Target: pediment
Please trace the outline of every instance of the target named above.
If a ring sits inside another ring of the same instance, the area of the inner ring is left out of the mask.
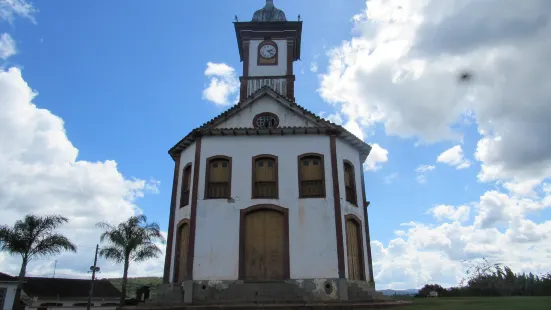
[[[294,103],[279,95],[269,88],[265,88],[254,94],[235,108],[222,119],[209,124],[209,128],[223,129],[224,128],[255,128],[255,117],[265,113],[277,116],[277,126],[282,128],[287,127],[328,128],[332,127],[330,123],[316,116],[312,113]]]

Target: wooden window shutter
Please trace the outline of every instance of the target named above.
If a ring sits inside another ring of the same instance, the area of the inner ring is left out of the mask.
[[[230,198],[230,188],[231,158],[230,160],[223,158],[214,158],[209,161],[208,166],[208,180],[206,188],[205,197],[210,198]]]
[[[254,160],[253,167],[253,198],[277,198],[278,195],[276,163],[276,159],[272,158],[265,158],[259,158]]]

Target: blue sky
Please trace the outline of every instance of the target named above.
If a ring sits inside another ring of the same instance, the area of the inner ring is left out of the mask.
[[[551,115],[544,81],[551,79],[547,65],[524,58],[524,51],[543,58],[550,49],[547,2],[535,0],[528,4],[507,4],[500,14],[475,1],[450,1],[448,6],[432,1],[305,1],[275,0],[275,4],[293,21],[300,14],[303,20],[302,59],[295,64],[297,102],[308,109],[340,123],[375,147],[365,174],[377,287],[412,288],[431,281],[454,286],[462,275],[461,259],[487,257],[513,265],[513,270],[541,272],[551,271],[551,248],[544,243],[551,228],[551,187],[547,183],[551,174],[551,147],[547,141],[551,128],[541,117]],[[13,120],[0,134],[4,167],[29,167],[30,163],[44,164],[44,171],[32,177],[10,168],[0,200],[0,209],[7,215],[0,224],[10,224],[27,212],[67,211],[79,229],[74,235],[86,256],[96,243],[86,225],[97,220],[123,219],[137,207],[167,230],[173,163],[166,151],[190,131],[226,109],[236,96],[235,78],[242,74],[232,22],[236,14],[241,22],[250,20],[254,11],[264,5],[262,0],[224,1],[164,1],[155,5],[145,1],[0,1],[0,66],[3,77],[1,86],[4,120]],[[66,275],[82,276],[82,269],[70,254],[60,257]],[[134,275],[161,274],[161,259],[134,270]],[[54,259],[36,262],[30,274],[48,273]],[[56,194],[72,181],[80,185],[80,191],[67,190],[67,199],[59,201]],[[207,63],[224,65],[225,69],[206,76]],[[17,270],[17,260],[0,256],[10,271]],[[457,76],[464,71],[473,73],[472,81],[458,82]],[[213,102],[206,93],[210,88],[224,102]],[[85,210],[92,215],[86,220],[76,210]],[[525,250],[535,247],[541,250],[528,255]],[[114,265],[105,274],[120,273]],[[505,255],[506,249],[519,249],[512,255]],[[213,80],[225,87],[213,89]],[[43,153],[36,145],[49,145]],[[484,20],[491,15],[488,27],[484,27]],[[47,116],[35,108],[49,110]],[[522,40],[526,50],[517,49]],[[50,183],[37,181],[44,176]]]

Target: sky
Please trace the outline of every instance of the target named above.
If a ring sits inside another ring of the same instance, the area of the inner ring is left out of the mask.
[[[551,120],[551,3],[547,0],[504,1],[500,0],[344,0],[277,0],[273,3],[285,12],[289,20],[303,19],[302,58],[294,64],[297,103],[344,127],[374,147],[364,167],[376,288],[419,288],[427,283],[438,283],[447,287],[459,284],[468,262],[483,258],[510,266],[514,271],[541,274],[551,271]],[[264,6],[264,0],[159,1],[68,1],[0,0],[0,224],[11,225],[26,214],[63,214],[70,222],[61,229],[78,247],[78,254],[67,253],[31,262],[26,273],[31,276],[52,276],[55,268],[57,277],[87,277],[100,232],[94,225],[99,221],[117,223],[140,211],[167,232],[173,164],[166,151],[192,130],[230,107],[236,101],[241,70],[233,24],[235,14],[241,22],[250,20],[255,10]],[[130,276],[162,276],[164,249],[161,258],[130,266]],[[1,253],[0,271],[17,275],[21,259]],[[122,266],[100,259],[101,277],[121,277]]]

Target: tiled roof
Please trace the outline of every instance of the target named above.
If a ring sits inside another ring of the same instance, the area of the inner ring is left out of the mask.
[[[79,298],[88,296],[90,288],[90,280],[82,279],[51,278],[35,277],[26,277],[23,290],[29,297],[48,297],[71,298]],[[121,294],[119,290],[108,280],[96,280],[94,283],[94,296],[98,298],[118,298]]]
[[[7,274],[0,272],[0,281],[17,281],[17,278]]]
[[[314,113],[299,105],[288,98],[274,91],[268,86],[264,86],[252,94],[244,100],[234,105],[217,116],[206,122],[194,129],[174,146],[169,150],[169,154],[173,157],[192,143],[198,135],[202,135],[207,134],[212,135],[213,131],[219,131],[222,129],[213,129],[214,125],[228,118],[232,115],[238,112],[246,105],[264,95],[268,94],[275,98],[280,98],[286,100],[292,107],[297,109],[309,118],[313,118],[315,123],[320,127],[285,127],[273,129],[237,128],[225,128],[222,132],[231,131],[249,131],[258,134],[272,134],[276,131],[283,135],[287,129],[295,129],[292,134],[311,134],[321,130],[332,129],[347,141],[357,148],[367,156],[372,147],[351,133],[343,127],[320,117]],[[300,130],[308,128],[310,132],[300,132]]]

